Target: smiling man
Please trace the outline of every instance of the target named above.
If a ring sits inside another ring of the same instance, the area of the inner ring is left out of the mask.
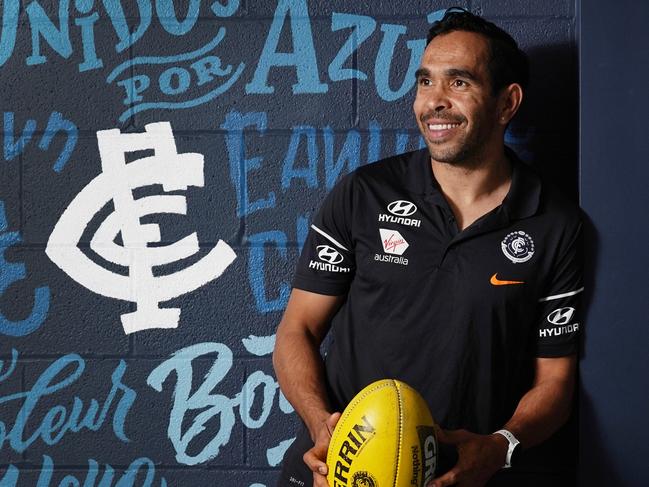
[[[440,426],[441,467],[433,486],[500,486],[573,485],[571,437],[563,426],[570,414],[574,389],[581,290],[580,212],[504,146],[504,131],[521,104],[528,75],[527,60],[512,38],[498,27],[461,9],[449,9],[442,20],[432,25],[418,74],[414,113],[428,149],[392,157],[361,168],[343,179],[326,199],[311,228],[298,265],[291,297],[277,332],[274,365],[281,388],[306,425],[286,455],[279,486],[327,486],[325,458],[330,436],[341,411],[357,392],[375,380],[392,377],[406,382],[421,392]],[[318,348],[330,329],[334,338],[324,364]]]

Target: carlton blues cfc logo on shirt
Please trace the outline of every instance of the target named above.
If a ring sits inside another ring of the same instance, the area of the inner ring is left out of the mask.
[[[529,261],[534,254],[535,249],[533,240],[526,232],[518,230],[510,233],[505,237],[501,243],[501,248],[505,256],[514,263],[523,263]]]

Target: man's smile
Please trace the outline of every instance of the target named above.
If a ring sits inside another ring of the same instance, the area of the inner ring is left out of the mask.
[[[446,137],[450,135],[458,128],[463,124],[460,122],[451,122],[444,120],[429,120],[424,122],[424,125],[427,129],[428,138],[433,140],[437,139],[441,139]]]

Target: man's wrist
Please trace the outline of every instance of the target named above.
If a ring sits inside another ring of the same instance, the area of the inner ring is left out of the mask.
[[[502,468],[510,468],[515,462],[515,458],[517,457],[521,447],[519,441],[514,434],[510,431],[506,429],[500,429],[492,434],[505,440],[502,443],[506,444],[506,447],[504,461]]]
[[[304,420],[312,440],[315,442],[318,433],[332,413],[326,410],[321,410],[311,414],[308,420]]]

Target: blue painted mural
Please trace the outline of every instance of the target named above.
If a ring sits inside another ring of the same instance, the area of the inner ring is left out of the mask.
[[[392,154],[423,147],[411,111],[414,82],[427,28],[449,4],[440,1],[374,2],[299,0],[5,0],[1,6],[0,75],[2,80],[3,152],[0,176],[0,487],[213,485],[255,487],[274,486],[278,466],[294,437],[298,418],[279,390],[271,365],[275,329],[288,298],[293,268],[313,216],[324,196],[342,176],[356,168]],[[525,48],[540,50],[539,59],[560,44],[564,52],[532,93],[532,105],[541,106],[559,75],[574,65],[574,9],[570,2],[553,1],[518,12],[505,1],[456,1],[510,29]],[[534,124],[523,118],[509,129],[508,142],[533,164],[546,140],[563,141],[574,127],[553,123],[545,110]],[[555,163],[573,159],[577,146],[562,149]]]

